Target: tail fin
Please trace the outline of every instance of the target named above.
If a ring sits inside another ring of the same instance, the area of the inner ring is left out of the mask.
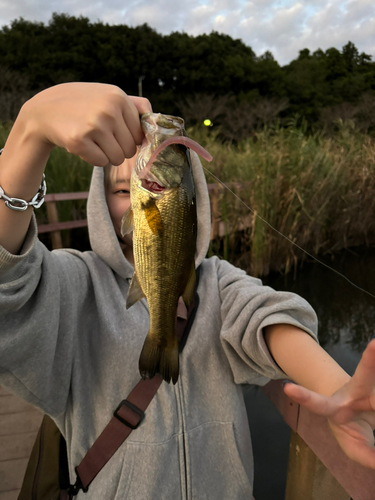
[[[145,340],[139,361],[139,367],[140,373],[143,378],[153,378],[155,374],[160,374],[168,384],[172,379],[173,384],[177,383],[179,372],[179,363],[178,344],[177,337],[173,337],[166,345],[160,345],[160,342],[149,332]]]

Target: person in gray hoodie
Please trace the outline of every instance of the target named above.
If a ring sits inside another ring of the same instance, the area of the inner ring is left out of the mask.
[[[126,295],[133,272],[131,241],[121,239],[119,228],[121,216],[129,205],[129,178],[137,149],[143,138],[138,115],[152,110],[147,99],[126,96],[120,89],[109,85],[73,83],[56,86],[38,94],[24,105],[9,136],[0,160],[0,383],[53,418],[66,439],[71,482],[75,481],[75,468],[110,420],[115,409],[139,381],[138,361],[149,324],[147,302],[143,299],[126,310]],[[269,379],[290,378],[300,385],[287,384],[285,390],[290,397],[327,418],[336,437],[347,454],[364,465],[375,468],[375,456],[372,429],[375,425],[375,342],[370,343],[354,376],[350,378],[317,344],[317,318],[310,304],[295,294],[275,291],[226,262],[215,257],[206,260],[210,219],[207,189],[199,159],[192,153],[193,175],[197,190],[198,234],[196,265],[200,270],[198,289],[199,305],[186,345],[180,356],[180,375],[176,385],[163,383],[147,409],[144,421],[127,439],[94,480],[87,493],[80,491],[76,498],[124,500],[175,499],[247,499],[252,497],[253,463],[251,444],[241,384],[265,384]],[[71,249],[49,252],[37,238],[37,229],[32,204],[23,211],[11,210],[5,196],[30,201],[38,190],[49,154],[56,144],[95,165],[88,202],[88,222],[92,251],[82,253]],[[119,164],[117,173],[105,176],[102,167]]]

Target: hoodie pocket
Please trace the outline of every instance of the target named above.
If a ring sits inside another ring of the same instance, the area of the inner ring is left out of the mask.
[[[116,500],[181,500],[181,477],[178,450],[178,437],[176,436],[163,443],[148,444],[142,443],[129,443],[126,448],[124,456],[124,464],[119,485],[115,497]]]
[[[90,485],[88,493],[80,491],[75,499],[76,500],[105,500],[112,498],[115,500],[125,500],[128,498],[127,493],[134,473],[134,467],[135,457],[133,453],[129,453],[127,448],[123,445],[105,465]]]
[[[248,500],[252,498],[252,486],[239,454],[232,423],[224,422],[211,422],[187,432],[189,461],[188,471],[191,483],[191,496],[193,500]]]

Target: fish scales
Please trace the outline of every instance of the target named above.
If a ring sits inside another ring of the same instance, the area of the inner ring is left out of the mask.
[[[187,259],[181,258],[181,254],[190,243],[181,230],[186,222],[187,213],[179,208],[178,190],[173,190],[156,203],[163,221],[163,225],[169,228],[163,235],[153,233],[148,224],[144,213],[138,218],[135,231],[143,232],[143,237],[135,240],[134,245],[135,260],[137,260],[137,274],[142,289],[149,302],[150,318],[150,331],[154,332],[163,341],[163,332],[167,330],[174,330],[175,314],[179,297],[183,293],[190,269],[185,268],[192,265]]]

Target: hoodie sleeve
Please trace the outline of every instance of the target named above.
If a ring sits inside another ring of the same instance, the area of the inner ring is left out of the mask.
[[[19,255],[12,255],[0,245],[0,383],[19,396],[52,416],[62,413],[65,409],[69,391],[72,361],[74,349],[74,327],[79,310],[80,297],[85,295],[89,282],[87,269],[80,259],[67,252],[61,251],[50,252],[37,238],[37,228],[34,216]]]
[[[260,280],[249,276],[243,271],[224,261],[218,261],[218,281],[221,300],[221,317],[222,321],[221,342],[232,370],[236,383],[252,383],[263,385],[270,379],[286,378],[286,374],[276,364],[267,347],[263,334],[264,327],[274,324],[289,324],[300,328],[317,341],[317,318],[316,314],[308,302],[296,294],[288,292],[278,292],[267,286],[263,286]]]

